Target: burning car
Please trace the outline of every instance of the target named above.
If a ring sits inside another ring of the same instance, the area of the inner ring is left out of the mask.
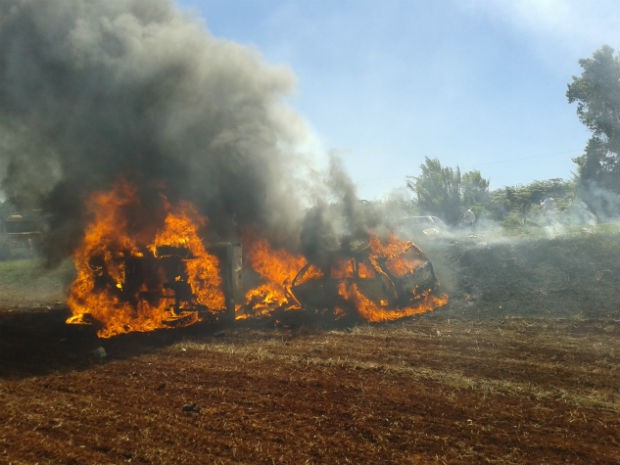
[[[283,246],[279,248],[255,231],[242,234],[239,242],[210,243],[206,240],[208,220],[189,202],[173,204],[162,198],[162,212],[157,223],[144,225],[129,220],[142,205],[134,187],[126,182],[119,182],[112,190],[95,192],[88,201],[93,220],[85,227],[83,239],[73,254],[77,277],[71,286],[67,303],[72,313],[68,323],[97,325],[99,337],[111,337],[119,334],[193,325],[201,321],[271,318],[301,310],[314,315],[317,310],[335,320],[362,320],[372,322],[391,320],[433,310],[447,302],[447,296],[438,291],[438,284],[430,260],[412,243],[392,236],[381,238],[368,233],[356,240],[348,240],[330,254],[328,264],[314,264],[304,256]]]
[[[319,308],[334,308],[337,314],[350,316],[354,314],[370,322],[389,320],[427,311],[440,305],[445,296],[437,292],[438,284],[431,262],[415,244],[393,238],[384,243],[377,237],[372,237],[368,242],[358,241],[346,255],[340,257],[320,272],[311,263],[304,266],[293,280],[291,290],[296,299],[304,305]]]

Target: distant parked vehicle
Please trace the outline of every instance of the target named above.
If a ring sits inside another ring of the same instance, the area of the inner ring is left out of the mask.
[[[440,235],[448,231],[447,225],[439,217],[430,215],[423,215],[421,216],[409,216],[402,218],[399,222],[399,227],[411,229],[417,233],[421,233],[427,236],[433,236]]]

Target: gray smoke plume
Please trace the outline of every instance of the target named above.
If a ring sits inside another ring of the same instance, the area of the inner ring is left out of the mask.
[[[325,184],[327,188],[329,203],[320,199],[306,214],[303,221],[301,233],[301,245],[304,255],[313,262],[323,267],[327,267],[339,251],[350,252],[355,248],[355,241],[367,239],[371,229],[376,233],[386,233],[378,228],[385,218],[385,213],[378,210],[376,206],[358,199],[355,186],[336,154],[331,153],[329,167]]]
[[[163,0],[0,0],[0,169],[5,170],[2,186],[6,196],[24,207],[43,207],[49,216],[51,229],[48,253],[53,260],[67,256],[78,241],[85,224],[84,200],[93,190],[108,189],[122,176],[134,182],[146,202],[157,202],[162,188],[170,200],[189,199],[208,217],[214,235],[225,237],[237,223],[256,225],[260,230],[285,232],[295,228],[304,196],[311,197],[312,189],[301,183],[299,174],[304,162],[297,148],[306,136],[304,123],[283,102],[294,85],[294,77],[287,69],[267,65],[253,49],[212,37],[201,22],[178,11],[171,1]]]

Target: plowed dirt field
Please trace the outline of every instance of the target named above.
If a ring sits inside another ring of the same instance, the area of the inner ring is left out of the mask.
[[[341,329],[244,326],[226,329],[198,327],[98,340],[89,328],[65,326],[66,308],[42,310],[0,310],[0,463],[13,464],[216,464],[286,464],[527,463],[617,464],[620,460],[620,322],[612,319],[488,318],[477,320],[445,317],[442,311],[395,323]]]

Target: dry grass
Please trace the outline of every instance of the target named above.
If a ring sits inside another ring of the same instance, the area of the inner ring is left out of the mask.
[[[245,331],[236,336],[233,332],[226,341],[212,340],[207,343],[188,341],[176,344],[167,350],[193,353],[206,351],[227,354],[243,360],[271,361],[278,364],[287,363],[304,366],[335,367],[351,370],[374,370],[390,375],[401,375],[417,381],[432,380],[457,389],[475,389],[490,393],[519,394],[532,396],[537,399],[564,399],[578,405],[615,409],[620,401],[617,379],[620,375],[618,364],[620,353],[618,325],[611,320],[607,323],[572,320],[524,319],[503,319],[474,323],[461,320],[442,320],[425,318],[417,321],[390,325],[357,327],[351,331],[329,331],[324,334],[292,335],[286,333],[255,339]],[[577,357],[585,363],[581,365],[565,365],[566,357]],[[585,328],[591,329],[596,326],[596,342],[590,341],[591,331],[583,332]],[[544,379],[544,383],[538,384],[532,381],[533,374]]]
[[[325,330],[238,328],[208,335],[204,329],[129,336],[103,342],[109,357],[99,361],[89,352],[101,342],[49,320],[44,328],[31,327],[28,331],[39,331],[37,341],[18,344],[25,331],[13,318],[3,324],[3,354],[10,344],[19,352],[0,356],[0,463],[10,463],[428,463],[617,463],[620,453],[618,434],[620,411],[619,385],[620,323],[608,320],[491,319],[482,321],[443,319],[439,313],[404,322],[334,331]]]

